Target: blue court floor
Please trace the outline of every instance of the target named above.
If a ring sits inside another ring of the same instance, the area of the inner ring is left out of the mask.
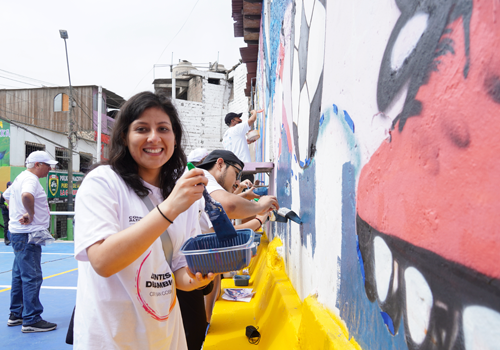
[[[72,312],[75,305],[77,280],[77,262],[73,256],[74,246],[73,242],[58,241],[46,247],[42,247],[42,269],[44,280],[41,288],[40,297],[44,310],[42,314],[43,319],[58,324],[57,330],[40,333],[21,333],[21,326],[7,327],[7,321],[9,316],[11,272],[14,254],[11,246],[6,246],[1,238],[0,241],[0,349],[47,350],[72,349],[72,346],[65,343],[66,335]]]

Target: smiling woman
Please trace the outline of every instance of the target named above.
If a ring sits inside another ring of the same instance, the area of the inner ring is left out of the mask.
[[[79,262],[79,278],[74,323],[74,349],[112,348],[187,349],[179,305],[176,296],[176,289],[188,291],[205,286],[215,277],[211,272],[205,278],[199,273],[193,274],[186,266],[186,260],[180,253],[180,249],[186,238],[201,233],[198,221],[198,205],[192,204],[201,198],[204,187],[196,185],[208,183],[202,171],[197,169],[184,173],[186,157],[181,147],[182,127],[176,109],[168,98],[147,91],[134,96],[121,108],[111,137],[110,158],[107,164],[98,166],[87,175],[80,188],[76,203],[75,257]]]

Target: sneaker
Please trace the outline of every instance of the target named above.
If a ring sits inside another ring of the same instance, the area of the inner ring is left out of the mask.
[[[57,325],[57,324],[45,321],[46,320],[41,320],[36,323],[31,325],[24,326],[23,324],[22,328],[22,332],[24,333],[39,332],[43,332],[50,331],[56,329]]]
[[[22,325],[23,319],[21,318],[19,318],[12,313],[11,312],[7,323],[9,327],[10,326],[13,326]]]

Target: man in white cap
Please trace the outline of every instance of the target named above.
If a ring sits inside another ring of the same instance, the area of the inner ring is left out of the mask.
[[[47,197],[40,183],[39,179],[47,176],[51,168],[59,162],[52,160],[45,151],[35,151],[30,154],[26,161],[27,170],[18,175],[10,187],[5,191],[4,196],[9,203],[9,208],[11,241],[15,255],[12,271],[12,280],[10,314],[7,324],[11,326],[22,325],[22,332],[25,333],[50,331],[56,329],[57,325],[42,319],[40,315],[43,311],[43,307],[39,299],[39,294],[42,282],[41,257],[41,245],[29,243],[30,234],[40,231],[46,231],[49,226],[50,218]]]

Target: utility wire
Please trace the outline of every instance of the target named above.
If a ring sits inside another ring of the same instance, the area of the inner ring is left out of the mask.
[[[168,48],[173,41],[181,31],[184,27],[197,5],[199,1],[200,0],[197,0],[197,1],[191,10],[191,11],[183,24],[179,30],[165,47],[156,62],[157,63],[158,63],[166,49]],[[154,65],[144,76],[137,84],[132,92],[132,94],[139,85],[154,68]]]
[[[11,72],[6,70],[0,69],[0,71],[13,75],[28,79],[34,81],[45,84],[56,86],[59,86],[56,84],[52,83],[37,79],[25,76],[15,73]]]
[[[53,141],[37,133],[32,131],[27,128],[20,125],[10,119],[0,116],[0,120],[2,120],[9,123],[34,135],[61,148],[62,148],[67,151],[70,151],[75,154],[79,154],[82,153],[68,148]]]
[[[28,85],[30,85],[34,86],[39,87],[39,85],[35,85],[30,83],[25,82],[11,78],[10,78],[4,76],[0,76],[0,78],[2,78],[18,82]]]

